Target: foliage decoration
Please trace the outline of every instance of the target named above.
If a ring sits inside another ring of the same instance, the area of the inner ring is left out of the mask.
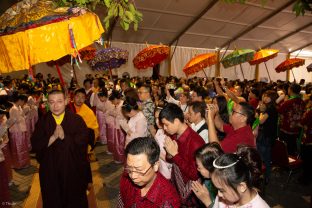
[[[130,30],[129,29],[131,24],[133,24],[133,28],[136,32],[138,30],[138,26],[141,21],[142,21],[143,17],[142,13],[137,10],[136,8],[133,0],[55,0],[58,6],[80,6],[87,7],[92,10],[95,10],[96,6],[100,4],[105,5],[107,8],[107,12],[106,16],[103,21],[105,26],[106,32],[110,28],[112,24],[110,23],[113,21],[119,20],[120,26],[126,31]]]

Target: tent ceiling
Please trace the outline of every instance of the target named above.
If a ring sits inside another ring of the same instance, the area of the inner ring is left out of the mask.
[[[270,0],[262,7],[260,0],[252,0],[244,4],[228,4],[220,0],[209,10],[179,38],[178,45],[183,46],[206,48],[213,48],[221,46],[251,25],[283,6],[288,1]],[[113,32],[113,41],[157,44],[159,43],[168,44],[208,5],[210,1],[204,0],[169,0],[165,1],[143,0],[136,0],[136,5],[144,16],[138,32],[129,31],[125,32],[117,25]],[[239,48],[247,48],[258,49],[265,46],[305,25],[312,23],[312,16],[309,12],[304,16],[296,17],[292,10],[292,4],[250,31],[244,34],[230,44],[230,49]],[[312,24],[305,28],[275,44],[271,47],[279,49],[283,52],[288,52],[288,50],[298,48],[312,42]],[[312,45],[305,48],[305,50],[312,50]]]
[[[308,45],[305,50],[312,50],[312,14],[308,12],[303,16],[296,17],[292,10],[292,6],[295,0],[267,0],[265,6],[261,5],[261,0],[250,0],[243,4],[229,4],[219,0],[203,15],[179,38],[178,45],[199,48],[205,48],[226,47],[225,44],[233,38],[261,19],[275,11],[284,5],[288,2],[292,2],[291,5],[276,14],[269,19],[263,22],[231,43],[229,49],[240,48],[245,48],[258,49],[269,45],[280,38],[281,40],[278,42],[270,46],[280,50],[287,53],[289,49],[296,49]],[[136,5],[143,14],[143,21],[139,26],[139,31],[134,32],[132,28],[125,33],[117,23],[113,31],[113,41],[156,44],[161,43],[168,44],[174,40],[184,28],[185,29],[213,0],[135,0]],[[1,5],[3,11],[18,0],[2,0]],[[101,6],[96,11],[102,19],[105,12],[105,8]],[[287,35],[290,37],[281,38]]]

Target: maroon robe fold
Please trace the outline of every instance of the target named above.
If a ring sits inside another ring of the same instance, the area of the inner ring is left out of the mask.
[[[64,118],[61,124],[63,128],[65,136],[64,140],[57,139],[53,144],[48,147],[49,139],[54,132],[56,125],[55,120],[50,112],[43,116],[37,123],[35,130],[31,139],[33,150],[36,154],[37,159],[40,164],[39,173],[43,204],[43,208],[67,208],[72,207],[87,208],[88,204],[86,192],[90,177],[89,173],[90,165],[87,159],[87,142],[88,130],[86,125],[82,118],[74,113],[66,110]]]

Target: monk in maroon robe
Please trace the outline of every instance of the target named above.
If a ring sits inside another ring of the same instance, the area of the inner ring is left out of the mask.
[[[86,124],[80,116],[72,112],[65,110],[66,103],[64,94],[60,91],[52,91],[48,97],[49,106],[51,111],[42,117],[37,123],[35,130],[31,139],[33,150],[36,154],[36,158],[40,164],[39,173],[43,204],[43,208],[73,208],[71,207],[87,208],[88,204],[86,192],[87,191],[90,167],[87,158],[87,142],[88,130]]]

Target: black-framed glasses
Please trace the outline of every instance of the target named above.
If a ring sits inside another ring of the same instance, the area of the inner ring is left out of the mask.
[[[236,111],[232,109],[231,114],[232,114],[236,113],[242,115],[246,117],[246,115],[240,112]]]
[[[152,164],[145,172],[141,172],[132,170],[128,167],[125,167],[124,170],[129,174],[134,173],[140,176],[145,176],[148,172],[153,166]]]

